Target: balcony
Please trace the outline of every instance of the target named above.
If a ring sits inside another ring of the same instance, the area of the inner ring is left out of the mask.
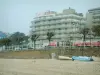
[[[44,33],[45,32],[41,31],[40,34],[43,35]]]
[[[35,29],[36,32],[41,30],[39,29]]]
[[[72,22],[73,22],[77,23],[81,21],[73,19]]]
[[[46,17],[46,20],[48,20],[52,19],[52,17]]]
[[[58,34],[61,32],[58,30],[56,30],[55,33]]]
[[[51,19],[55,19],[55,20],[59,18],[60,17],[56,16]]]
[[[38,24],[43,25],[45,24],[42,22]]]
[[[100,14],[97,14],[93,15],[93,19],[94,18],[97,19],[95,18],[100,18]]]
[[[45,27],[40,27],[40,30],[43,30],[44,28]]]
[[[34,22],[36,22],[41,21],[39,19],[35,19]]]
[[[58,26],[54,25],[53,28],[56,29],[57,27]]]
[[[60,15],[55,18],[60,18],[61,20],[62,16],[63,15]]]
[[[60,24],[61,22],[61,20],[59,20],[55,21],[56,24]]]
[[[37,17],[39,18],[35,18],[34,22],[36,22],[46,20],[46,18],[44,17]]]
[[[65,30],[61,30],[60,33],[65,33],[67,31]]]
[[[37,17],[34,21],[36,22],[44,20],[44,18],[40,17],[38,19]]]
[[[58,29],[61,30],[62,26],[63,25],[58,25]]]
[[[73,31],[71,30],[66,30],[66,33],[71,33]]]
[[[53,37],[58,38],[61,36],[56,34],[56,35]]]
[[[53,27],[55,26],[51,26],[47,28],[52,29],[55,28]]]
[[[40,23],[36,23],[35,26],[38,27],[36,26],[41,26],[41,24]]]
[[[56,21],[52,21],[50,22],[48,23],[50,24],[56,24]]]
[[[66,19],[64,19],[59,22],[65,23],[66,21]]]
[[[60,36],[63,38],[67,37],[63,34]]]
[[[49,22],[44,22],[37,24],[40,26],[44,26],[49,24]]]
[[[50,23],[48,22],[44,22],[43,25],[48,25]]]
[[[42,22],[44,20],[46,20],[46,17],[41,17]]]
[[[67,19],[66,22],[72,22],[72,19]]]
[[[94,19],[93,22],[100,22],[100,19]]]
[[[86,23],[86,21],[81,21],[81,23]]]
[[[66,28],[68,26],[64,24],[61,25],[62,28]]]
[[[41,33],[39,31],[35,31],[37,32],[35,33],[39,35]]]

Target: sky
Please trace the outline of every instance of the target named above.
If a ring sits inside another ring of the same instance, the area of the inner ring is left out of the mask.
[[[29,34],[30,29],[31,31],[30,25],[31,27],[31,21],[35,19],[32,19],[35,17],[36,13],[40,12],[44,12],[48,10],[60,12],[62,12],[63,9],[68,9],[70,7],[76,10],[76,12],[85,14],[89,9],[93,8],[100,7],[100,0],[0,0],[0,31],[6,32],[9,33],[18,32],[16,31],[22,32],[26,34]]]

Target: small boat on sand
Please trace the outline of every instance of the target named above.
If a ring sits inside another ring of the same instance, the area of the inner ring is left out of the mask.
[[[72,58],[65,56],[58,56],[58,59],[63,60],[72,60]]]
[[[87,61],[93,61],[93,58],[92,57],[84,56],[72,56],[72,60],[74,61],[74,60]]]

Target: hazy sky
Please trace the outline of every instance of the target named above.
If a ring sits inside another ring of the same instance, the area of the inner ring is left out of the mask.
[[[42,12],[47,10],[51,10],[55,11],[60,12],[64,9],[66,9],[70,7],[75,9],[77,12],[81,12],[85,14],[88,10],[89,9],[93,8],[100,7],[100,0],[0,0],[0,31],[2,31],[12,33],[17,31],[24,32],[26,34],[28,34],[30,29],[29,26],[31,25],[31,21],[32,21],[34,17],[37,12]]]

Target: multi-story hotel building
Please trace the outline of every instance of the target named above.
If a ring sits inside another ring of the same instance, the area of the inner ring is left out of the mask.
[[[100,25],[100,7],[99,7],[97,8],[96,8],[88,10],[87,15],[86,13],[87,25],[88,27],[92,27],[94,25]]]
[[[71,40],[71,42],[75,42],[81,40],[82,40],[82,36],[79,32],[80,29],[86,25],[86,19],[84,18],[82,13],[77,13],[74,9],[68,8],[70,9],[65,9],[60,13],[58,13],[54,11],[48,11],[44,13],[40,14],[37,15],[39,16],[36,16],[32,22],[30,34],[32,35],[33,31],[37,34],[41,35],[40,36],[37,41],[36,43],[36,47],[39,48],[43,47],[47,45],[48,45],[49,41],[48,43],[47,36],[47,32],[54,32],[55,35],[52,37],[52,41],[59,42],[60,47],[61,46],[65,46],[68,41]]]
[[[86,15],[86,20],[87,22],[86,23],[88,28],[92,28],[92,26],[99,25],[100,25],[100,7],[96,8],[89,9]],[[100,37],[96,36],[94,37],[96,38],[91,41],[96,41],[96,42],[100,40]]]

